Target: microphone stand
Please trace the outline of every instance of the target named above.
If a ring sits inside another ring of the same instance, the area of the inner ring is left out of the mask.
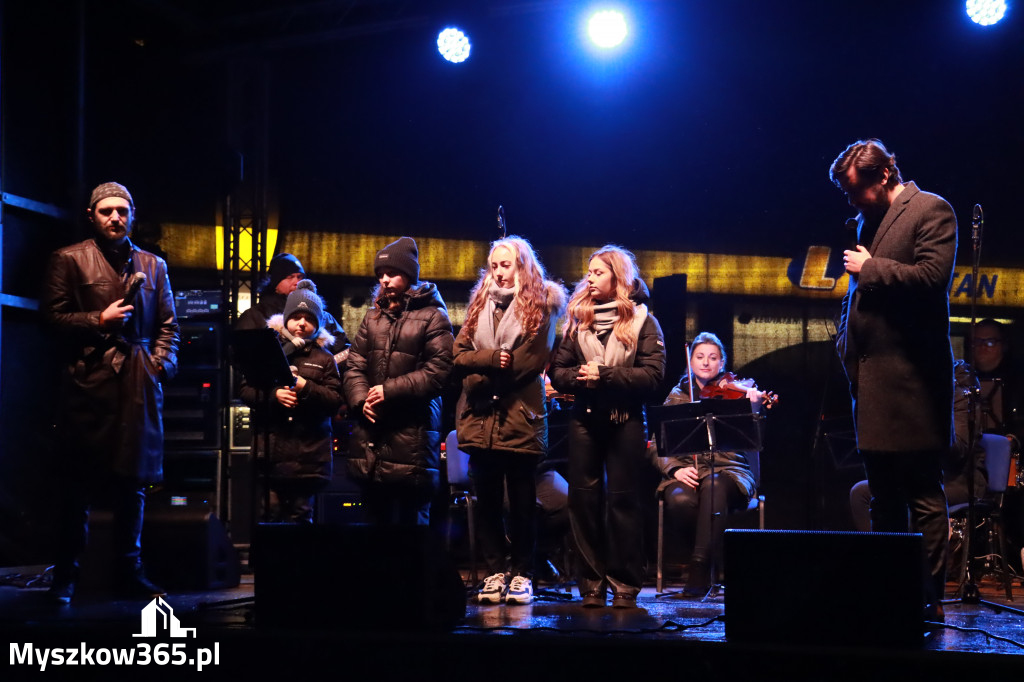
[[[957,603],[983,605],[997,612],[1005,610],[1024,615],[1024,611],[982,599],[972,569],[972,538],[975,528],[976,513],[975,474],[977,467],[977,444],[980,438],[976,416],[977,408],[980,395],[980,386],[972,356],[969,385],[967,392],[968,426],[968,452],[969,466],[966,482],[968,498],[966,530],[963,539],[964,567],[956,598],[949,600],[939,600],[944,604],[953,604]],[[983,212],[980,204],[975,204],[972,215],[972,274],[971,319],[969,333],[969,338],[973,344],[977,319],[978,280],[983,228]]]

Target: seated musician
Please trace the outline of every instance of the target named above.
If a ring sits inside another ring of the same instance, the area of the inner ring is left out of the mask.
[[[711,575],[713,561],[717,574],[721,573],[722,563],[721,553],[727,513],[745,508],[756,494],[755,479],[744,453],[717,451],[714,461],[714,482],[712,486],[710,457],[705,455],[684,457],[656,457],[656,463],[666,478],[657,489],[664,497],[668,529],[678,534],[695,535],[686,589],[689,594],[703,596],[717,577]],[[723,344],[714,333],[702,332],[696,336],[691,346],[689,367],[693,382],[693,399],[698,399],[703,388],[722,384],[725,380],[726,353]],[[690,376],[683,376],[666,400],[665,405],[691,403]],[[756,412],[766,400],[768,395],[751,384],[746,390],[745,398],[750,400]]]

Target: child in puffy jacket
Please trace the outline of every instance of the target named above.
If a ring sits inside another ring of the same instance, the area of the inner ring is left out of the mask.
[[[337,364],[329,349],[334,337],[323,328],[323,300],[317,295],[315,283],[303,279],[287,298],[283,314],[271,316],[266,325],[277,332],[295,379],[294,385],[275,388],[270,396],[269,414],[260,414],[266,404],[266,391],[242,384],[241,399],[256,410],[258,433],[269,430],[270,467],[270,521],[302,523],[312,523],[313,497],[329,483],[332,474],[333,456],[332,419],[342,403],[341,380]],[[264,449],[262,437],[257,438],[257,448]]]

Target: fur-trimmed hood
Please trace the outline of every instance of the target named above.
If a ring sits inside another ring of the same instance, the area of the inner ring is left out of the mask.
[[[567,306],[568,298],[568,294],[565,288],[559,283],[548,280],[544,281],[547,299],[547,305],[549,314],[552,320],[556,320],[564,315]]]
[[[326,350],[335,342],[335,337],[322,326],[318,331],[315,339],[318,346]],[[284,319],[283,314],[274,314],[267,321],[267,327],[274,330],[280,334],[284,328]]]

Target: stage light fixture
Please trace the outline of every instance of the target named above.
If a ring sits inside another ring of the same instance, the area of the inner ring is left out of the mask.
[[[1006,12],[1007,8],[1007,3],[1003,0],[967,0],[966,5],[966,11],[971,20],[982,26],[988,26],[996,23],[1002,19]]]
[[[628,32],[627,24],[621,12],[611,10],[602,10],[592,15],[588,23],[588,33],[592,41],[598,46],[604,48],[612,48],[622,43]]]
[[[438,35],[437,42],[438,50],[444,59],[453,63],[460,63],[466,60],[469,56],[471,48],[471,44],[467,36],[458,28],[448,27],[441,31]]]

